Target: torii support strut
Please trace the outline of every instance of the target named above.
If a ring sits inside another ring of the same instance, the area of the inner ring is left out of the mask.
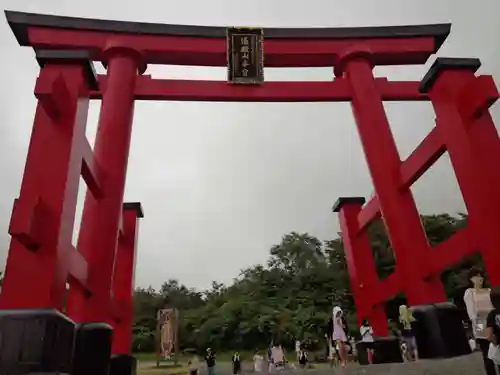
[[[358,319],[369,318],[377,334],[387,335],[387,321],[383,307],[383,303],[400,292],[404,292],[410,305],[422,305],[445,301],[439,281],[440,272],[478,251],[482,255],[491,285],[500,285],[500,235],[497,229],[500,223],[497,213],[500,209],[500,197],[496,192],[500,179],[500,173],[497,166],[500,161],[500,141],[488,109],[500,96],[491,76],[478,76],[474,74],[481,65],[478,59],[438,58],[420,83],[420,92],[428,94],[436,114],[436,126],[405,161],[401,161],[390,145],[392,137],[387,131],[388,124],[381,106],[374,107],[364,103],[372,116],[363,120],[370,125],[363,127],[357,117],[359,132],[372,131],[367,137],[375,136],[380,146],[378,157],[386,164],[382,167],[373,164],[373,158],[367,158],[376,194],[364,207],[365,199],[361,197],[340,198],[333,208],[339,214],[343,240],[353,293],[358,309]],[[447,150],[468,211],[468,227],[461,230],[435,248],[431,248],[425,237],[409,187]],[[396,260],[395,272],[382,281],[378,279],[366,230],[369,222],[382,216]],[[362,101],[352,100],[355,113]],[[358,93],[366,95],[367,90],[360,85]],[[384,171],[391,174],[383,179],[378,178]],[[426,285],[434,285],[436,289],[425,289]],[[393,183],[385,184],[391,177]]]

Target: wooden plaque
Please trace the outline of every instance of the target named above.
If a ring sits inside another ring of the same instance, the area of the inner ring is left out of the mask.
[[[227,50],[228,72],[228,82],[235,84],[261,84],[264,82],[263,51],[263,30],[258,28],[227,28]]]

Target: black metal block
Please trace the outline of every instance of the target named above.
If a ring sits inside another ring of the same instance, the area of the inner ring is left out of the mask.
[[[389,363],[399,363],[403,362],[400,346],[400,340],[396,337],[379,337],[374,340],[374,347],[373,362],[374,364]]]
[[[114,355],[111,359],[111,364],[110,371],[109,375],[136,375],[137,366],[137,362],[136,358],[130,355],[124,355]]]
[[[437,304],[423,305],[411,307],[411,310],[416,321],[412,325],[416,340],[420,358],[449,358],[464,355],[471,353],[470,347],[462,320],[462,312],[452,303],[446,302]]]
[[[47,309],[27,309],[25,310],[0,310],[0,375],[24,375],[30,373],[70,373],[75,333],[75,323],[57,310]]]
[[[113,331],[111,326],[105,323],[84,323],[78,325],[76,332],[75,348],[71,375],[109,375],[111,356],[112,334]]]
[[[361,365],[367,365],[369,364],[368,355],[368,349],[365,342],[361,341],[360,341],[356,343],[356,347],[358,363]]]

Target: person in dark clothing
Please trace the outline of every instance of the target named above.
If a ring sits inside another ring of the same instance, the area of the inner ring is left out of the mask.
[[[494,309],[490,311],[487,317],[486,324],[486,332],[487,340],[491,343],[496,346],[498,351],[500,351],[500,349],[498,346],[500,343],[500,287],[496,286],[491,289],[490,294],[490,298]],[[494,369],[496,366],[496,373],[500,373],[500,367],[498,363],[494,364]]]
[[[207,349],[207,354],[205,358],[206,363],[208,375],[215,375],[216,356],[214,352],[210,348]]]
[[[303,344],[300,346],[300,350],[298,354],[298,361],[299,365],[302,369],[306,368],[306,367],[308,363],[308,354],[306,349],[304,345]]]
[[[403,355],[405,360],[410,361],[414,361],[418,360],[418,350],[414,334],[412,328],[411,324],[416,320],[413,315],[406,305],[401,305],[399,308],[399,319],[398,326],[403,343],[406,349]]]
[[[233,370],[233,374],[236,375],[241,373],[241,361],[240,357],[239,352],[235,352],[232,357]]]

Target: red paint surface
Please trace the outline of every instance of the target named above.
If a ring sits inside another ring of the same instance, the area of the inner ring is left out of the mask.
[[[377,194],[361,209],[361,204],[348,202],[339,209],[341,228],[354,297],[358,307],[358,319],[369,318],[377,334],[383,335],[387,334],[385,314],[380,310],[383,303],[400,292],[405,293],[410,305],[430,303],[444,300],[444,293],[438,278],[441,272],[477,251],[481,252],[491,285],[500,285],[500,265],[498,251],[500,244],[499,219],[496,213],[500,207],[500,197],[496,192],[500,179],[500,173],[497,166],[500,161],[500,139],[487,109],[500,97],[490,76],[475,77],[472,72],[465,70],[451,70],[442,72],[429,93],[436,115],[436,126],[404,162],[400,162],[383,109],[373,86],[370,69],[365,61],[357,59],[346,64],[345,78],[353,77],[353,108],[363,146]],[[415,204],[411,195],[410,186],[446,151],[448,151],[469,213],[469,225],[444,242],[431,249],[422,231]],[[373,281],[371,250],[366,242],[366,230],[369,223],[381,215],[397,260],[394,273],[385,279]]]
[[[30,45],[37,48],[77,49],[91,51],[95,60],[102,61],[102,51],[110,40],[115,40],[143,54],[146,63],[178,65],[209,66],[227,66],[225,38],[203,38],[167,36],[114,34],[100,31],[66,30],[41,27],[30,27],[28,31]],[[429,56],[434,53],[435,45],[433,37],[415,37],[411,38],[356,39],[296,40],[268,40],[264,39],[265,67],[326,67],[333,66],[342,52],[354,45],[362,44],[370,49],[378,65],[389,65],[420,64],[425,63]]]
[[[85,132],[89,93],[85,85],[81,67],[73,65],[66,66],[48,65],[40,73],[35,90],[39,99],[19,198],[15,202],[9,229],[12,239],[10,244],[0,300],[0,307],[6,309],[45,307],[63,308],[66,281],[68,277],[82,288],[87,288],[88,271],[87,263],[81,255],[77,253],[71,244],[78,191],[79,179],[82,167],[82,149],[85,142]]]
[[[67,308],[68,315],[77,322],[103,322],[112,323],[109,314],[111,310],[111,285],[121,214],[132,128],[134,103],[134,93],[139,63],[133,51],[115,47],[109,50],[108,86],[103,96],[94,149],[94,154],[104,176],[102,199],[96,199],[90,191],[86,195],[78,241],[78,248],[90,265],[97,272],[92,272],[92,295],[88,298],[75,290],[70,290]]]
[[[305,82],[267,82],[261,86],[241,86],[229,84],[223,81],[153,79],[149,76],[140,76],[137,80],[134,97],[138,100],[198,101],[244,102],[248,101],[257,102],[342,102],[349,101],[351,97],[351,89],[347,80],[339,79],[333,81]],[[427,95],[418,92],[419,82],[391,82],[384,78],[376,78],[376,86],[384,100],[411,101],[428,101]],[[104,76],[98,76],[102,93],[106,90],[109,80]],[[91,98],[99,100],[102,96],[101,92],[91,92]]]
[[[137,235],[139,225],[137,215],[135,210],[124,210],[122,220],[122,229],[118,241],[114,269],[112,288],[115,317],[112,322],[114,330],[112,354],[126,354],[130,353],[132,342],[132,338],[131,334],[133,322],[133,297],[135,266],[136,259]]]

